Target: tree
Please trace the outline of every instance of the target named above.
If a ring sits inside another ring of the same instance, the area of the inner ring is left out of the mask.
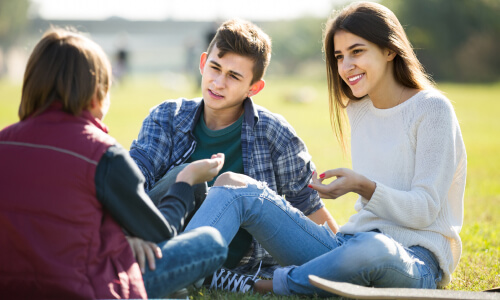
[[[25,27],[28,23],[27,13],[29,6],[29,0],[0,0],[0,55],[1,57],[4,49],[10,47],[20,35]],[[0,59],[0,77],[4,69],[3,60]]]
[[[13,42],[16,38],[22,31],[28,23],[27,13],[29,5],[29,0],[0,0],[0,45],[4,46],[9,44]]]
[[[277,73],[290,74],[299,73],[303,66],[309,64],[325,64],[322,60],[322,25],[326,20],[306,17],[300,19],[281,21],[276,21],[261,25],[266,33],[268,33],[272,40],[273,53],[272,62],[272,69],[277,70]]]
[[[500,77],[500,56],[496,53],[500,46],[500,17],[500,2],[492,0],[387,0],[382,2],[394,12],[406,30],[419,58],[429,72],[438,80],[481,81],[498,81]]]

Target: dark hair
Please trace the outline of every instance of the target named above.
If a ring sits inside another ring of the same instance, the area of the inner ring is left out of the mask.
[[[345,121],[345,109],[349,101],[361,99],[354,96],[349,86],[343,81],[338,72],[338,67],[335,55],[334,35],[339,31],[347,31],[377,45],[383,49],[390,49],[396,53],[394,60],[394,74],[396,81],[404,86],[415,89],[423,89],[435,86],[430,77],[424,70],[417,58],[403,28],[394,13],[383,5],[371,2],[357,2],[346,7],[332,16],[327,22],[324,34],[324,46],[323,50],[325,54],[330,108],[331,121],[337,138],[345,150],[345,145],[343,129]]]
[[[89,107],[92,98],[96,95],[102,101],[107,95],[111,82],[111,67],[108,59],[101,48],[94,42],[80,34],[66,29],[56,28],[51,28],[43,36],[34,49],[28,61],[25,72],[22,90],[22,98],[18,113],[21,121],[32,115],[37,115],[45,110],[55,101],[62,103],[64,111],[74,115],[79,115],[81,111]]]
[[[252,84],[263,78],[266,69],[269,64],[271,57],[271,41],[268,35],[261,30],[258,26],[250,22],[238,19],[233,19],[225,22],[219,27],[207,50],[208,54],[212,51],[215,45],[219,50],[218,57],[222,57],[228,52],[251,58],[254,62]]]

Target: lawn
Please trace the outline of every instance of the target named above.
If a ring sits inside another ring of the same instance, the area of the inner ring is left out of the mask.
[[[500,138],[500,119],[497,115],[500,110],[500,84],[483,84],[479,85],[446,83],[441,83],[437,86],[452,100],[460,123],[468,154],[468,172],[465,196],[464,226],[460,234],[463,242],[463,254],[451,284],[446,288],[459,290],[478,291],[500,285],[500,208]],[[327,97],[325,81],[314,79],[282,78],[268,78],[266,88],[253,100],[272,111],[283,115],[293,126],[306,143],[319,172],[333,168],[350,166],[349,157],[343,155],[334,138],[329,121]],[[130,78],[122,84],[113,87],[111,96],[112,102],[111,110],[105,120],[110,129],[110,134],[116,138],[125,148],[129,148],[132,141],[137,135],[142,121],[151,107],[164,100],[182,96],[195,97],[200,93],[185,80],[175,80],[171,77],[149,75]],[[17,109],[20,101],[21,87],[2,78],[0,82],[0,129],[17,120]],[[354,211],[353,207],[355,195],[350,194],[336,200],[325,200],[326,205],[339,224],[343,224]],[[196,291],[193,295],[194,299],[205,298],[221,299],[232,298],[236,296],[223,293],[213,293],[206,291]],[[237,298],[256,298],[260,297],[245,295]]]

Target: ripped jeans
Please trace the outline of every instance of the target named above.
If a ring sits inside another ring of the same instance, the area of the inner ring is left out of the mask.
[[[352,283],[365,286],[421,288],[435,288],[441,277],[441,272],[437,261],[433,254],[425,248],[417,246],[407,248],[378,230],[350,235],[340,233],[334,234],[327,225],[317,225],[298,210],[294,208],[284,199],[276,194],[261,182],[243,187],[212,187],[209,192],[205,201],[186,228],[188,230],[202,226],[212,226],[219,230],[226,242],[230,242],[240,227],[245,229],[256,238],[273,257],[283,266],[275,271],[273,281],[274,294],[289,295],[293,294],[329,296],[332,295],[309,284],[308,275],[315,275],[329,280]]]

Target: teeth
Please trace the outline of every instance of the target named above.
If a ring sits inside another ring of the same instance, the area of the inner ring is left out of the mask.
[[[357,80],[362,77],[362,74],[355,76],[348,79],[350,82]]]
[[[211,91],[212,93],[217,96],[223,96],[217,93],[212,90]]]

